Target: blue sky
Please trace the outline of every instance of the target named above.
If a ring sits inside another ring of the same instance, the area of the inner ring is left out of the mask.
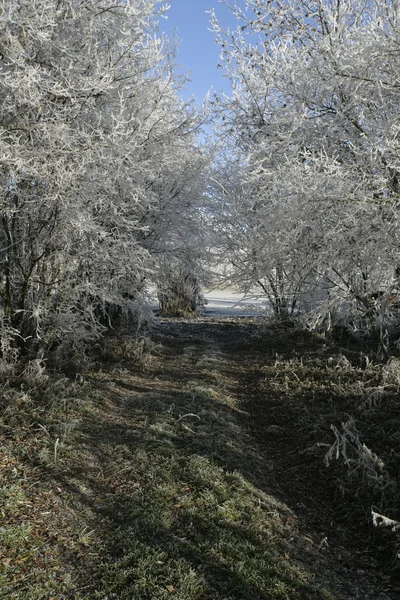
[[[228,80],[222,78],[222,70],[217,68],[219,48],[215,43],[213,33],[209,31],[209,15],[205,12],[213,7],[220,22],[226,27],[234,28],[238,23],[227,7],[216,0],[169,0],[170,8],[167,13],[168,19],[160,19],[160,32],[164,32],[172,38],[175,28],[180,42],[177,59],[178,63],[182,65],[182,72],[191,71],[190,77],[191,81],[186,84],[183,96],[188,97],[194,95],[198,102],[202,100],[211,86],[217,91],[222,90],[229,92],[230,88]]]

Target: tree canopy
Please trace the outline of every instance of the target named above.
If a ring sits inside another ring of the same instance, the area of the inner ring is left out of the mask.
[[[175,73],[175,49],[158,31],[158,20],[167,8],[154,0],[106,1],[11,0],[3,3],[0,15],[0,168],[2,192],[0,234],[0,285],[3,355],[13,338],[12,351],[79,353],[117,322],[138,331],[146,315],[146,292],[149,281],[174,290],[167,280],[191,281],[200,300],[199,282],[210,259],[230,265],[230,280],[245,292],[257,287],[279,319],[305,315],[310,323],[318,324],[327,316],[352,318],[353,326],[371,330],[387,353],[383,330],[393,317],[400,292],[399,219],[400,167],[399,140],[399,8],[395,0],[252,0],[230,6],[239,21],[236,29],[226,32],[213,15],[211,24],[220,48],[220,65],[233,86],[231,95],[216,94],[202,109],[182,100],[180,90],[185,80]],[[208,115],[213,115],[213,144],[198,134]]]

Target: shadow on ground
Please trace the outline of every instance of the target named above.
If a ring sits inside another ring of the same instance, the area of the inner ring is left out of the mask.
[[[46,594],[33,592],[23,570],[25,557],[16,556],[19,589],[9,598],[21,600],[27,597],[84,600],[322,600],[393,600],[398,597],[371,551],[371,540],[380,552],[380,538],[373,538],[360,523],[365,517],[365,503],[354,502],[354,484],[338,494],[341,469],[325,469],[323,457],[332,441],[331,422],[338,424],[361,402],[366,387],[379,384],[375,370],[362,371],[359,354],[330,346],[324,340],[296,330],[265,327],[260,319],[202,319],[194,321],[160,319],[152,337],[156,345],[148,361],[140,366],[121,352],[115,361],[90,374],[90,383],[79,392],[82,402],[74,417],[79,426],[68,435],[62,435],[56,425],[39,426],[46,407],[35,415],[37,434],[24,430],[30,445],[23,458],[43,484],[46,476],[48,492],[41,494],[43,508],[30,533],[30,548],[37,544],[39,525],[49,531],[50,520],[60,513],[62,518],[49,539],[51,558],[46,557]],[[72,570],[55,571],[64,583],[53,587],[52,571],[63,553]],[[374,444],[380,432],[369,427],[366,440]],[[36,566],[45,554],[35,548]],[[15,466],[9,464],[10,478]]]
[[[77,506],[85,504],[90,512],[93,537],[87,559],[90,569],[88,598],[149,599],[209,600],[352,599],[366,600],[391,598],[384,590],[386,580],[367,568],[365,556],[358,559],[337,521],[331,506],[315,484],[322,471],[318,456],[308,460],[304,445],[313,442],[312,433],[298,434],[287,429],[300,420],[310,421],[305,409],[303,388],[289,395],[288,372],[268,371],[278,361],[277,354],[289,348],[273,335],[260,337],[260,324],[246,321],[204,322],[194,323],[163,321],[153,337],[160,345],[157,356],[141,371],[122,363],[113,373],[97,374],[92,380],[98,394],[81,427],[80,459],[65,471],[62,486],[68,489]],[[302,352],[308,349],[320,358],[327,350],[323,341],[290,335],[291,343]],[[325,473],[323,486],[330,479]]]

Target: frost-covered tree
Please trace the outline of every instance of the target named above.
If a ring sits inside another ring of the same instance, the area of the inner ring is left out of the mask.
[[[194,292],[204,280],[207,249],[205,238],[204,216],[203,211],[206,168],[210,160],[211,151],[182,138],[181,144],[176,146],[175,153],[171,158],[171,164],[165,165],[158,177],[149,183],[152,191],[160,197],[161,211],[158,206],[156,212],[149,211],[146,220],[148,228],[144,233],[144,242],[155,261],[155,269],[152,279],[158,288],[163,288],[159,295],[166,298],[166,289],[171,294],[181,286],[188,292],[193,287],[187,285],[189,281],[196,282],[190,304],[195,306],[200,295]],[[176,312],[186,313],[191,311],[184,299],[185,293],[182,297],[183,304],[180,308],[179,293],[173,300],[171,306],[177,307]],[[167,313],[172,314],[175,310],[169,309]]]
[[[157,32],[157,22],[166,8],[154,0],[106,1],[101,3],[91,0],[7,0],[0,4],[0,171],[2,193],[0,203],[0,293],[2,308],[3,331],[14,331],[23,348],[52,347],[80,350],[83,344],[99,336],[117,314],[131,315],[139,324],[145,279],[155,264],[154,240],[160,240],[166,220],[179,219],[180,188],[195,173],[200,161],[194,136],[200,120],[195,111],[179,99],[179,81],[173,71],[174,52]]]
[[[278,283],[286,289],[282,299],[299,303],[304,299],[329,300],[329,305],[352,306],[373,322],[378,298],[382,311],[398,289],[398,208],[400,188],[399,103],[399,3],[389,0],[325,0],[283,1],[249,0],[243,9],[236,5],[232,8],[240,22],[234,32],[225,32],[214,18],[213,25],[221,51],[221,63],[232,83],[232,96],[221,98],[217,106],[222,118],[222,127],[233,151],[241,157],[246,188],[242,201],[235,211],[239,230],[246,229],[246,245],[239,250],[248,262],[247,277],[266,282],[267,293],[275,297]]]

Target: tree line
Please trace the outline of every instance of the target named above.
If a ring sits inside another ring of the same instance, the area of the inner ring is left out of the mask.
[[[184,82],[174,71],[174,49],[158,31],[158,20],[167,9],[153,0],[117,1],[11,0],[2,3],[0,18],[0,147],[1,183],[0,262],[1,332],[3,360],[12,360],[16,353],[55,353],[61,362],[71,354],[84,354],[89,345],[117,322],[135,332],[146,317],[146,282],[173,263],[181,261],[180,255],[185,248],[185,260],[190,261],[188,229],[200,227],[196,215],[199,203],[199,178],[207,159],[197,140],[197,131],[204,117],[190,102],[185,103],[178,92]],[[202,235],[194,230],[192,238]]]
[[[23,354],[55,357],[60,365],[72,354],[83,355],[108,329],[122,327],[137,333],[148,317],[148,284],[158,284],[160,300],[167,312],[192,311],[201,299],[200,283],[211,278],[215,264],[226,263],[229,280],[244,292],[257,288],[277,318],[285,320],[302,317],[310,327],[328,327],[342,323],[371,336],[385,357],[395,348],[400,291],[399,220],[400,170],[399,76],[400,68],[399,8],[396,0],[250,0],[230,6],[239,25],[227,31],[213,13],[211,22],[220,51],[220,67],[231,82],[232,94],[215,94],[201,107],[181,99],[183,79],[175,69],[175,47],[159,32],[158,21],[169,9],[154,0],[80,0],[10,0],[0,3],[0,153],[1,195],[0,246],[1,352],[4,365]],[[202,125],[212,120],[214,131],[210,142],[202,131]]]
[[[225,31],[214,15],[213,27],[221,52],[221,66],[231,81],[232,95],[217,98],[214,108],[220,115],[219,135],[224,139],[225,151],[220,157],[210,195],[214,198],[216,228],[222,251],[229,247],[235,281],[244,291],[255,286],[267,297],[275,315],[284,319],[303,314],[313,326],[343,323],[372,336],[385,357],[389,351],[389,331],[396,335],[400,297],[399,213],[400,175],[399,81],[400,63],[399,6],[397,0],[250,0],[232,7],[240,25],[233,31]]]

